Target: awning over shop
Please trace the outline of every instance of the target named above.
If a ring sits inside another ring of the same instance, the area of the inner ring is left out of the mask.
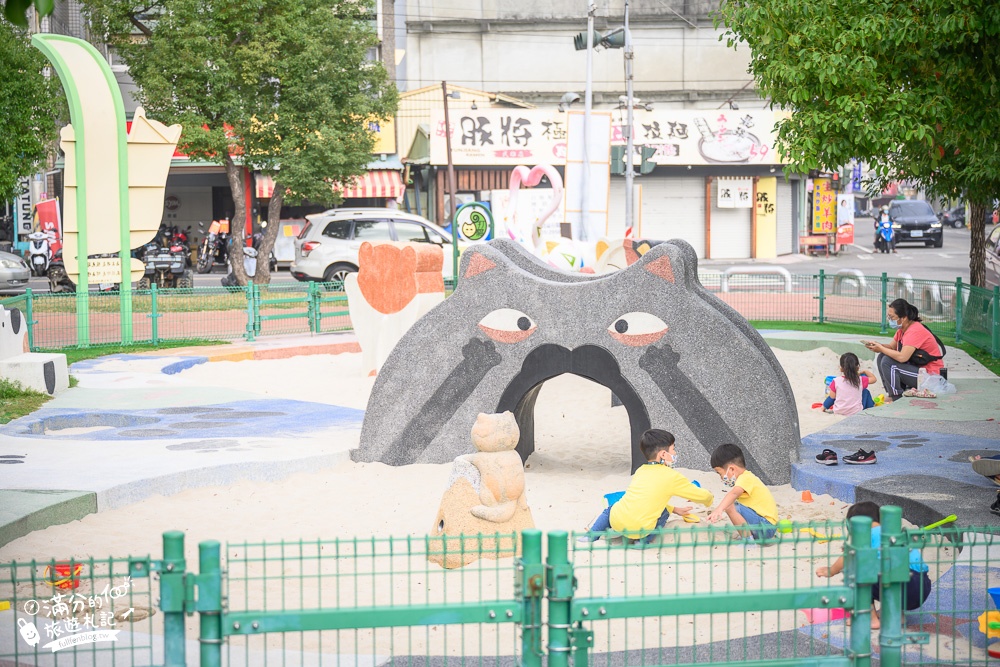
[[[367,172],[355,180],[349,187],[344,187],[339,184],[334,185],[334,190],[340,192],[344,198],[385,198],[400,199],[403,195],[405,189],[399,172],[390,170],[375,170]]]
[[[333,189],[341,193],[344,198],[384,198],[401,199],[405,189],[399,172],[394,170],[371,170],[359,177],[350,185],[346,187],[339,184],[334,184]],[[255,191],[258,200],[270,198],[274,190],[274,179],[269,175],[257,173]]]

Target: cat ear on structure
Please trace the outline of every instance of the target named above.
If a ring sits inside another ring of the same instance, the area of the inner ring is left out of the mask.
[[[660,257],[652,260],[644,265],[645,270],[654,275],[672,283],[677,282],[673,265],[669,254],[664,254]],[[684,275],[681,272],[681,277]]]
[[[465,271],[462,277],[469,278],[496,268],[496,263],[479,252],[472,252],[466,264]]]

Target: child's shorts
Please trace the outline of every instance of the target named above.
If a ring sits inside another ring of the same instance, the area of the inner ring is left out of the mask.
[[[904,591],[904,610],[909,611],[917,609],[923,604],[930,595],[932,584],[927,572],[919,572],[911,570],[909,580],[906,585]],[[876,585],[872,587],[872,597],[873,601],[880,601],[880,586]]]
[[[734,505],[739,513],[749,525],[764,525],[770,527],[770,530],[760,531],[751,531],[751,535],[756,539],[770,539],[775,535],[776,529],[772,523],[752,509],[736,501]]]

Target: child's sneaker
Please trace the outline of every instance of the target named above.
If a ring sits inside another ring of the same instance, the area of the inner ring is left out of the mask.
[[[877,459],[874,451],[867,452],[860,448],[857,453],[849,455],[845,455],[843,459],[845,463],[858,465],[873,464],[877,463]]]
[[[820,464],[829,466],[838,465],[838,456],[832,449],[824,449],[820,454],[815,457],[815,460]]]
[[[588,532],[581,535],[576,538],[576,542],[580,544],[589,544],[597,541],[601,538],[599,533],[592,533]]]

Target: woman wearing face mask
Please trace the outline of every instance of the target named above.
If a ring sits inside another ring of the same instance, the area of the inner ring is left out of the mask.
[[[865,346],[877,354],[876,363],[883,383],[887,392],[885,400],[887,403],[897,399],[908,389],[916,389],[918,384],[918,372],[921,367],[930,375],[939,375],[944,365],[942,361],[943,351],[934,335],[922,324],[917,308],[903,299],[897,299],[889,304],[887,313],[890,326],[896,330],[891,345],[885,345],[872,341],[864,341]]]

